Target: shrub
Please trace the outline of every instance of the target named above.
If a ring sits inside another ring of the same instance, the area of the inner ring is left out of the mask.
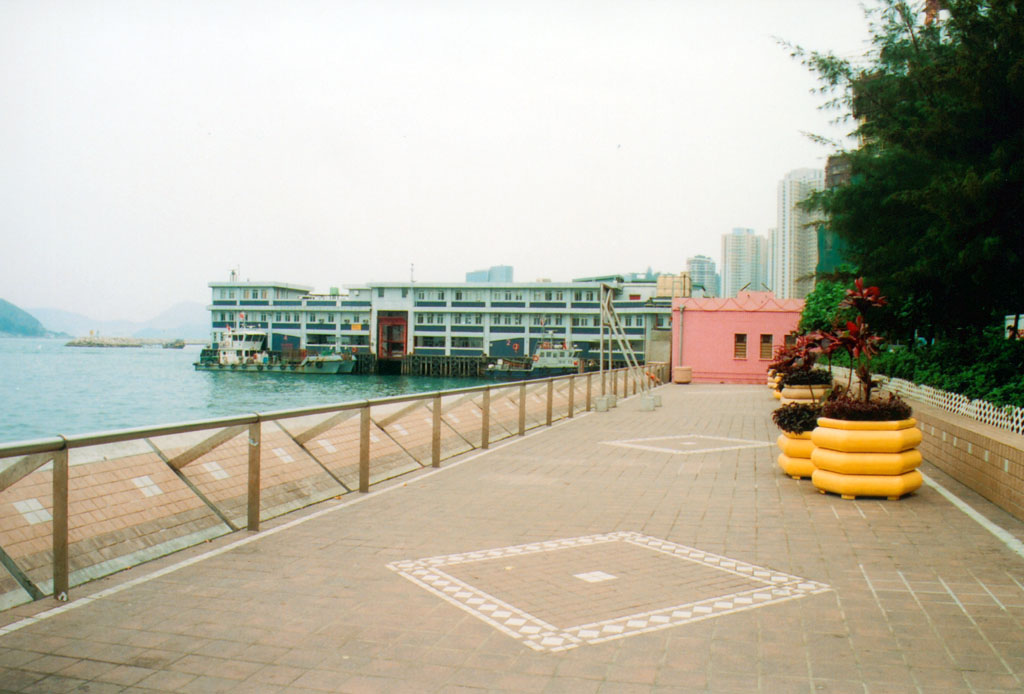
[[[783,376],[781,383],[785,386],[789,385],[793,386],[816,385],[831,385],[833,381],[832,375],[829,371],[822,369],[815,369],[808,371],[799,371],[790,373]]]
[[[794,434],[800,434],[814,429],[817,425],[817,420],[822,411],[821,405],[804,403],[789,403],[773,411],[772,418],[776,425],[783,431]]]
[[[912,413],[912,408],[901,397],[890,393],[887,398],[878,398],[867,401],[844,394],[836,397],[825,402],[822,407],[822,416],[828,418],[851,421],[879,421],[902,420],[909,418]]]

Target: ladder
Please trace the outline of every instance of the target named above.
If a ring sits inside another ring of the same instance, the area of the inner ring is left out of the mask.
[[[600,291],[600,319],[601,323],[600,350],[601,393],[605,395],[605,375],[606,367],[611,370],[612,354],[616,344],[626,361],[629,372],[639,386],[641,394],[647,394],[652,386],[632,347],[614,307],[614,298],[617,288],[603,282]],[[605,333],[606,327],[608,331],[607,350],[608,358],[606,363],[605,356]]]

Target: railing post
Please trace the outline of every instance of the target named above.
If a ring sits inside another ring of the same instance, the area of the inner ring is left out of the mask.
[[[553,379],[549,379],[547,383],[546,414],[546,425],[551,427],[553,416],[553,389],[554,383]]]
[[[618,379],[617,374],[613,371],[609,371],[610,382],[611,381],[612,394],[616,396],[618,395],[618,389],[617,385],[618,383]]]
[[[585,411],[590,413],[592,405],[592,373],[588,373],[586,381],[586,388]]]
[[[481,435],[481,449],[489,449],[490,407],[490,386],[487,386],[483,392]]]
[[[368,493],[369,489],[370,433],[371,422],[370,411],[370,406],[367,404],[362,407],[360,413],[360,437],[359,460],[359,493]]]
[[[522,382],[520,385],[519,400],[519,411],[518,432],[519,436],[523,436],[525,433],[526,411],[526,383]]]
[[[53,460],[52,495],[53,595],[56,600],[67,601],[69,588],[68,531],[69,523],[68,513],[69,509],[68,450],[66,446],[55,453]]]
[[[569,383],[568,404],[568,418],[574,418],[575,398],[575,375],[570,375],[568,379]]]
[[[259,531],[260,519],[261,465],[261,423],[257,414],[257,420],[249,425],[248,432],[248,490],[247,513],[247,529],[254,532]]]
[[[628,367],[623,370],[622,376],[623,384],[622,396],[625,398],[629,396],[628,389],[628,383],[629,371]]]
[[[441,449],[441,415],[442,399],[439,392],[434,395],[433,400],[432,435],[431,461],[432,467],[436,468],[440,467]]]
[[[637,392],[638,383],[640,379],[640,374],[639,367],[633,375],[633,383],[632,392],[635,396]]]

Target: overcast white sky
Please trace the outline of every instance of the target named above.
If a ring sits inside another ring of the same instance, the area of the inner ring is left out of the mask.
[[[498,264],[513,265],[517,281],[653,269],[678,272],[692,254],[720,255],[720,235],[739,225],[764,233],[776,222],[776,183],[789,169],[823,165],[829,151],[803,137],[801,130],[838,136],[813,94],[814,78],[773,41],[773,36],[850,56],[863,54],[868,30],[857,0],[468,0],[92,1],[0,0],[0,297],[26,308],[57,307],[102,319],[146,320],[178,301],[209,301],[208,281],[227,279],[230,267],[240,267],[242,277],[310,284],[320,291],[349,283],[407,280],[414,262],[416,280],[462,281],[465,272]]]

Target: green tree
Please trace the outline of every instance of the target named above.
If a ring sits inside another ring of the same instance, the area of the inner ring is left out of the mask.
[[[814,290],[806,297],[798,328],[801,333],[806,333],[816,331],[829,331],[833,329],[835,321],[840,317],[839,305],[845,297],[847,284],[829,280],[819,280],[816,284]]]
[[[864,66],[828,53],[808,53],[797,47],[792,51],[819,77],[827,108],[837,109],[841,119],[854,119],[861,146],[846,153],[851,167],[851,183],[814,194],[808,205],[822,212],[832,230],[848,244],[850,257],[870,284],[882,285],[894,303],[904,335],[921,328],[927,337],[979,329],[1002,315],[1019,311],[1022,302],[1021,281],[1024,273],[1024,15],[1015,0],[946,0],[941,18],[928,22],[905,1],[884,0],[867,11],[874,41]]]

